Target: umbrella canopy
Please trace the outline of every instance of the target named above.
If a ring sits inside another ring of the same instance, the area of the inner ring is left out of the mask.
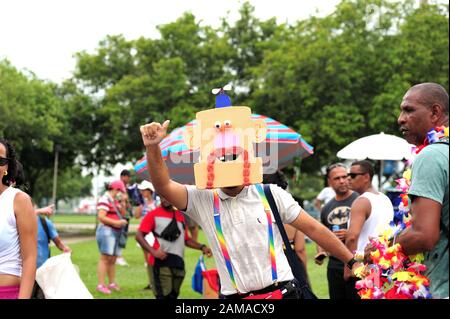
[[[263,158],[263,165],[264,173],[272,173],[290,164],[295,157],[305,158],[313,154],[313,147],[304,140],[301,135],[284,125],[268,117],[256,114],[252,114],[252,119],[262,119],[266,122],[267,128],[266,140],[261,143],[255,144],[255,155]],[[177,128],[173,131],[161,141],[160,146],[163,158],[169,170],[169,173],[172,179],[183,184],[195,184],[193,167],[194,163],[198,162],[199,150],[189,150],[183,139],[183,133],[187,127],[197,124],[195,119],[182,127]],[[136,163],[134,168],[140,179],[149,179],[146,157],[145,156]]]
[[[396,160],[411,159],[413,156],[414,145],[408,143],[405,139],[393,135],[381,133],[361,138],[351,143],[339,151],[337,154],[338,158],[361,160],[365,159],[380,160],[378,179],[378,184],[381,190],[382,186],[382,178],[384,167],[384,160]]]
[[[338,158],[353,159],[361,160],[362,159],[385,160],[395,160],[410,159],[412,156],[412,150],[415,146],[409,143],[404,139],[393,135],[381,133],[361,138],[353,142],[346,146],[337,153]]]

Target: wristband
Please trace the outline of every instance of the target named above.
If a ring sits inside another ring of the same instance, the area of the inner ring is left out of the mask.
[[[204,244],[202,244],[200,248],[201,252],[203,249],[204,248],[207,246]]]
[[[349,269],[352,270],[353,265],[358,261],[353,257],[346,263],[348,264],[346,264]]]

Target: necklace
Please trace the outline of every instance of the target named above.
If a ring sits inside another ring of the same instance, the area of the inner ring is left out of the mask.
[[[411,170],[408,168],[403,174],[403,178],[396,180],[397,188],[402,192],[398,199],[398,208],[394,210],[394,217],[389,228],[384,231],[378,238],[371,239],[370,244],[376,249],[371,252],[372,264],[366,264],[358,269],[357,276],[362,279],[356,283],[356,288],[362,299],[427,299],[432,298],[429,288],[429,279],[422,274],[426,269],[426,266],[422,264],[424,257],[423,253],[409,256],[404,254],[400,245],[395,243],[396,237],[405,229],[411,225],[410,200],[407,194],[411,184]],[[449,128],[441,126],[432,129],[428,132],[423,144],[416,149],[416,154],[418,154],[426,147],[437,142],[448,141],[449,132]]]
[[[448,143],[449,133],[449,127],[441,126],[433,128],[427,133],[426,139],[425,137],[423,144],[417,147],[416,151],[416,154],[418,154],[427,146],[442,140],[447,140]]]

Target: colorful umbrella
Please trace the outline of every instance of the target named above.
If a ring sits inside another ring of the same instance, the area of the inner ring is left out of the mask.
[[[263,158],[263,169],[264,173],[272,173],[290,164],[295,157],[305,158],[313,154],[313,147],[304,140],[301,135],[284,125],[268,117],[256,114],[252,114],[252,119],[262,119],[266,122],[267,128],[266,140],[261,143],[255,144],[255,155]],[[196,121],[194,120],[184,126],[177,128],[162,140],[160,144],[162,155],[169,170],[171,178],[176,181],[183,184],[195,184],[194,175],[193,164],[198,161],[199,152],[188,149],[183,140],[183,132],[187,127],[195,125]],[[145,156],[137,162],[134,168],[140,179],[149,179],[146,157]]]

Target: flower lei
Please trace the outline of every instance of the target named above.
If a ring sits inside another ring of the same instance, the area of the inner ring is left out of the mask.
[[[410,200],[407,194],[411,183],[411,170],[407,169],[403,174],[403,178],[396,180],[398,189],[403,193],[397,198],[398,208],[394,210],[394,217],[387,229],[383,231],[379,237],[369,241],[375,250],[370,253],[373,263],[362,266],[357,269],[356,274],[361,280],[357,281],[355,286],[361,299],[427,299],[432,298],[429,288],[429,279],[422,274],[426,269],[426,266],[422,264],[424,257],[422,253],[409,256],[405,255],[402,250],[400,244],[394,244],[396,238],[403,230],[411,225],[410,204]],[[449,127],[436,127],[428,132],[423,145],[419,146],[416,150],[416,155],[425,147],[449,136]]]

